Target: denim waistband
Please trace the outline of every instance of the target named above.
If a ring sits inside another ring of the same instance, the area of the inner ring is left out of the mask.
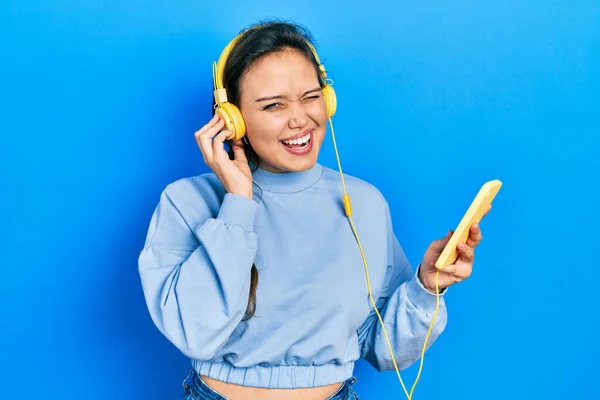
[[[185,390],[191,394],[196,400],[231,400],[209,386],[203,381],[198,373],[193,368],[184,380],[182,384]],[[343,385],[333,394],[324,400],[343,400],[347,399],[351,386],[356,383],[356,379],[353,375],[352,377],[344,381]]]

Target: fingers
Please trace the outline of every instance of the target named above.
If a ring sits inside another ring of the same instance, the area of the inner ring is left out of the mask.
[[[244,149],[244,146],[241,139],[239,139],[233,142],[232,143],[232,147],[234,155],[234,160],[238,161],[242,161],[247,163],[247,160]]]
[[[459,259],[461,261],[450,265],[443,269],[443,271],[449,274],[456,282],[460,282],[468,278],[472,273],[472,267],[474,259],[474,249],[468,246],[461,242],[458,246],[459,254],[460,252]]]
[[[488,214],[492,207],[492,204],[489,204],[487,209],[482,216],[480,221]]]
[[[482,239],[482,235],[481,230],[478,224],[474,223],[471,227],[470,229],[469,236],[466,242],[468,246],[474,248],[479,244]]]
[[[232,132],[228,130],[223,130],[217,134],[214,138],[212,142],[213,152],[213,159],[216,164],[222,163],[225,159],[229,160],[229,157],[226,150],[224,149],[223,144],[227,137],[231,135]]]
[[[223,119],[222,121],[216,113],[209,121],[208,123],[195,133],[196,137],[204,134],[208,131],[213,128],[217,125],[222,124],[224,123]]]
[[[472,266],[469,264],[452,264],[443,269],[443,271],[450,275],[455,282],[460,282],[468,278],[472,273]]]
[[[204,160],[207,165],[211,165],[213,161],[213,153],[212,138],[222,129],[224,125],[224,121],[220,119],[216,114],[207,124],[195,133],[195,138],[200,149],[202,153]]]
[[[474,248],[469,246],[464,243],[460,242],[458,246],[458,249],[460,253],[460,257],[464,262],[469,263],[473,263],[474,259]]]
[[[438,243],[442,245],[442,247],[446,245],[450,239],[454,232],[453,230],[449,230],[445,237],[442,238],[437,240]]]
[[[431,243],[428,249],[428,251],[432,253],[437,255],[441,254],[441,253],[451,237],[454,232],[453,230],[450,230],[446,235],[445,237],[435,240]]]
[[[491,209],[492,208],[492,204],[490,204],[487,210],[484,214],[483,216],[487,215]]]

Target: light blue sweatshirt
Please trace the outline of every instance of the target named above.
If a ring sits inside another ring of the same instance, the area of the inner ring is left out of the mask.
[[[139,271],[148,308],[155,325],[179,350],[191,359],[197,373],[219,380],[240,385],[267,388],[306,388],[341,382],[352,376],[355,361],[362,357],[380,371],[394,369],[384,335],[369,298],[364,268],[360,252],[343,207],[340,173],[318,164],[305,172],[273,173],[260,169],[252,174],[256,186],[253,199],[228,193],[213,173],[178,180],[167,186],[152,217],[144,247],[139,258]],[[353,217],[367,260],[373,294],[385,324],[399,368],[404,369],[418,360],[435,308],[436,297],[422,286],[394,234],[387,201],[375,187],[361,180],[345,175],[345,181],[353,206]],[[259,273],[255,316],[244,321],[249,295],[251,266],[255,262]],[[429,347],[444,329],[447,319],[445,304],[442,297],[438,317],[429,340]]]

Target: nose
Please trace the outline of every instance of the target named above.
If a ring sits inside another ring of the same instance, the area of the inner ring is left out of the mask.
[[[288,125],[290,129],[295,129],[304,127],[308,122],[308,116],[301,102],[293,102],[290,108],[290,113],[289,118]]]

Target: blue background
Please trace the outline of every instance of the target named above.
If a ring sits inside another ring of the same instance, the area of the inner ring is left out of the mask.
[[[0,85],[1,262],[0,399],[34,396],[55,399],[177,399],[182,395],[180,383],[189,370],[188,361],[154,328],[144,302],[136,266],[150,217],[164,186],[178,178],[207,172],[192,134],[211,117],[211,63],[236,32],[263,17],[291,18],[308,26],[316,37],[320,54],[334,81],[340,106],[334,120],[344,171],[377,185],[390,202],[395,230],[413,265],[418,263],[428,244],[454,227],[483,182],[499,178],[504,184],[482,226],[484,239],[477,251],[474,275],[448,292],[449,325],[429,352],[414,399],[590,399],[597,398],[598,326],[598,192],[600,188],[600,3],[596,1],[375,1],[348,3],[344,1],[260,2],[58,1],[4,0],[0,5],[1,64]],[[404,398],[395,372],[379,373],[361,360],[356,369],[360,399]],[[337,167],[329,138],[319,160],[328,167]],[[417,372],[415,365],[402,374],[410,386]]]

